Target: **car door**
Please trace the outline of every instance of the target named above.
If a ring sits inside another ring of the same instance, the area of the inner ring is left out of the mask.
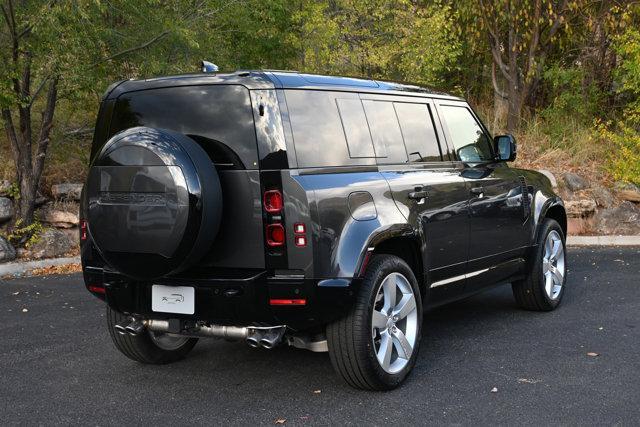
[[[469,241],[468,246],[469,256],[467,268],[467,289],[472,290],[504,280],[516,272],[523,266],[529,218],[529,208],[526,181],[503,162],[497,161],[494,153],[492,141],[488,133],[471,108],[464,102],[438,102],[437,110],[444,127],[448,145],[454,149],[452,154],[462,169],[462,175],[469,185]]]
[[[408,222],[421,234],[424,244],[423,253],[427,282],[431,284],[428,303],[436,303],[454,298],[464,291],[464,280],[449,280],[464,274],[467,260],[468,232],[468,190],[461,174],[462,169],[452,162],[443,160],[438,138],[438,132],[433,116],[433,103],[427,99],[361,95],[374,144],[379,171],[388,182],[395,203]]]

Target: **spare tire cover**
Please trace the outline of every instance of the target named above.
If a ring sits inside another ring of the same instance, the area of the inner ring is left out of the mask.
[[[213,242],[218,230],[222,212],[222,194],[218,175],[212,162],[202,147],[185,135],[161,129],[135,127],[116,134],[103,147],[90,168],[87,185],[88,225],[90,235],[98,251],[110,267],[130,277],[140,279],[153,279],[181,271],[191,266],[205,255]]]

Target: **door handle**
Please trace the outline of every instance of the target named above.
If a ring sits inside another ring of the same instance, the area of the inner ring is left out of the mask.
[[[480,198],[483,198],[484,196],[484,188],[481,186],[477,187],[471,188],[470,192],[475,195],[476,195]]]

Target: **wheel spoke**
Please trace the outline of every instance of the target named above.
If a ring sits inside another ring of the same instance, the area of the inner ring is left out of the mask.
[[[390,366],[390,363],[393,350],[393,342],[392,338],[387,331],[381,333],[380,347],[377,354],[377,358],[383,369],[388,370]]]
[[[416,307],[415,297],[411,294],[405,294],[397,305],[394,309],[392,313],[393,315],[398,317],[398,320],[404,319],[407,315],[411,313]]]
[[[561,242],[559,239],[551,238],[552,242],[551,257],[556,261],[561,247]]]
[[[380,329],[384,329],[386,326],[388,317],[380,311],[375,310],[373,311],[372,324],[373,328]]]
[[[397,289],[396,291],[395,275],[391,273],[384,281],[382,286],[384,295],[384,305],[383,309],[386,313],[390,313],[392,308],[395,306],[397,297],[396,295]]]
[[[544,259],[542,265],[543,270],[543,274],[546,275],[548,273],[549,269],[549,264],[548,260]]]
[[[396,329],[393,333],[393,342],[399,357],[403,358],[408,360],[410,358],[412,351],[412,347],[404,334],[400,329]]]
[[[552,273],[550,272],[545,275],[545,290],[548,296],[550,297],[552,296],[553,282]]]
[[[554,283],[559,286],[562,286],[563,282],[563,275],[559,268],[555,268],[552,272],[554,280]]]

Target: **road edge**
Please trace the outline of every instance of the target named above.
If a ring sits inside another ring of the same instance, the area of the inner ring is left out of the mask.
[[[602,246],[640,246],[640,236],[568,236],[567,241],[567,246],[591,246],[595,247]]]
[[[80,256],[75,257],[55,258],[30,261],[23,261],[0,264],[0,278],[7,276],[19,276],[28,275],[28,273],[35,269],[45,268],[55,266],[73,264],[80,264]]]

